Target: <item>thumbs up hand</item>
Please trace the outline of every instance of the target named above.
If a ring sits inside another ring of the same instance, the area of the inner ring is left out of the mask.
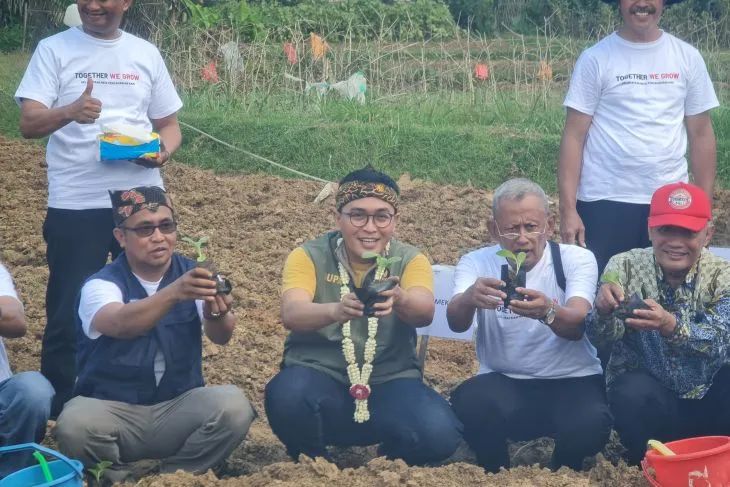
[[[84,91],[78,99],[68,106],[68,117],[79,124],[93,124],[99,117],[101,112],[102,104],[100,100],[92,97],[93,83],[93,79],[89,77]]]

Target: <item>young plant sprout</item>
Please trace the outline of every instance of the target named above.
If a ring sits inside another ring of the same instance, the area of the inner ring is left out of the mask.
[[[366,251],[362,253],[361,257],[365,259],[370,259],[375,258],[377,267],[381,267],[384,269],[389,269],[391,265],[395,264],[401,260],[401,257],[396,256],[392,257],[386,257],[379,254],[375,252],[370,251]]]
[[[507,308],[511,300],[521,300],[525,297],[517,292],[516,288],[520,287],[524,288],[526,285],[526,274],[525,270],[522,266],[526,259],[526,252],[518,252],[516,255],[508,249],[501,249],[496,254],[504,258],[509,262],[501,266],[501,279],[505,284],[503,290],[507,296],[503,301],[503,306]]]
[[[600,280],[603,283],[611,283],[616,285],[623,291],[623,286],[620,284],[618,272],[614,271],[608,271],[603,274]]]
[[[196,260],[198,267],[202,267],[208,269],[213,274],[212,278],[216,281],[217,292],[221,294],[229,294],[232,290],[232,286],[229,280],[217,272],[215,264],[207,258],[203,251],[203,247],[207,245],[209,241],[209,236],[203,236],[197,240],[185,235],[181,237],[183,241],[190,244],[195,248],[197,255]]]
[[[614,316],[621,320],[634,317],[634,310],[639,309],[651,309],[641,298],[638,293],[634,292],[627,301],[625,298],[614,311]],[[615,271],[608,271],[603,274],[600,280],[603,283],[609,283],[618,286],[623,294],[625,295],[625,291],[619,280],[619,274]]]
[[[197,253],[197,257],[196,261],[199,263],[205,262],[207,258],[203,252],[203,247],[207,245],[209,238],[208,236],[204,236],[197,240],[187,236],[182,236],[182,240],[187,243],[193,245]]]
[[[96,485],[101,485],[101,478],[103,474],[113,463],[110,461],[105,460],[99,462],[93,467],[88,469],[88,472],[92,474],[96,482]]]
[[[526,252],[518,252],[516,255],[512,252],[506,249],[503,249],[497,252],[497,256],[498,255],[505,258],[508,262],[512,263],[512,267],[514,270],[515,275],[519,273],[520,268],[526,259]]]

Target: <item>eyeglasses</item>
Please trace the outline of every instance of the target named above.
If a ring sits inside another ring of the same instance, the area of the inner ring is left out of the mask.
[[[164,221],[157,225],[143,225],[136,227],[130,227],[120,226],[121,229],[132,231],[139,237],[149,237],[154,233],[156,229],[159,229],[161,233],[166,234],[170,234],[176,231],[177,226],[177,222],[173,221]]]
[[[533,224],[527,224],[521,227],[521,228],[525,230],[524,233],[528,238],[532,237],[536,237],[542,235],[546,232],[547,228],[547,222],[542,231],[533,230],[538,226]],[[510,240],[515,240],[521,236],[522,232],[518,233],[512,232],[502,234],[497,226],[497,231],[500,237]]]
[[[384,228],[390,225],[395,214],[384,212],[383,213],[369,214],[362,212],[353,212],[347,213],[343,212],[342,214],[348,216],[351,224],[356,227],[360,228],[366,226],[371,217],[376,227],[380,228]]]

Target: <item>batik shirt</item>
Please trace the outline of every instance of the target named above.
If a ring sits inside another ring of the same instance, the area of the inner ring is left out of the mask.
[[[605,272],[617,272],[627,300],[635,292],[643,299],[651,298],[676,317],[677,325],[673,334],[665,339],[658,331],[635,330],[613,315],[599,316],[595,306],[586,319],[586,333],[596,347],[615,342],[606,373],[608,388],[618,375],[633,370],[642,370],[649,373],[662,384],[683,399],[700,399],[706,394],[717,371],[728,362],[730,343],[730,263],[703,248],[699,261],[689,270],[684,282],[674,290],[665,280],[663,273],[656,261],[652,248],[633,250],[614,256],[607,265]]]

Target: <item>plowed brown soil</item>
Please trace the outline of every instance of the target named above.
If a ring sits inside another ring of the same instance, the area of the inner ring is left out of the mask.
[[[213,243],[209,252],[233,283],[239,325],[230,344],[224,348],[206,343],[204,367],[208,384],[233,383],[242,388],[261,414],[246,440],[217,472],[197,477],[184,473],[143,478],[138,486],[256,486],[385,485],[432,486],[499,485],[522,486],[645,485],[638,469],[612,465],[600,455],[592,469],[581,473],[565,469],[553,474],[537,465],[517,467],[497,475],[486,475],[473,462],[468,450],[462,447],[444,467],[410,468],[403,463],[376,458],[374,448],[343,449],[335,453],[336,465],[321,460],[292,463],[268,427],[262,405],[264,384],[277,372],[285,333],[278,316],[280,274],[285,257],[295,246],[332,227],[331,199],[322,204],[312,203],[322,186],[318,183],[261,175],[219,175],[172,162],[165,170],[165,178],[179,215],[181,231],[195,236],[208,235]],[[0,258],[12,272],[27,313],[30,331],[24,338],[5,341],[15,371],[38,369],[45,314],[44,305],[47,272],[41,228],[46,206],[46,179],[43,147],[0,137],[0,195]],[[489,214],[488,191],[471,187],[444,186],[412,179],[403,174],[399,179],[403,192],[403,211],[396,235],[428,252],[434,263],[455,264],[461,254],[488,241],[486,218]],[[433,340],[429,345],[425,374],[427,382],[444,395],[476,371],[473,345],[463,342]],[[515,465],[545,464],[549,456],[550,442],[540,442],[516,452]],[[718,213],[716,242],[728,243],[728,229],[724,213]],[[721,192],[714,207],[728,208],[729,193]],[[617,460],[615,440],[606,450],[606,457]],[[180,251],[192,251],[179,245]]]

